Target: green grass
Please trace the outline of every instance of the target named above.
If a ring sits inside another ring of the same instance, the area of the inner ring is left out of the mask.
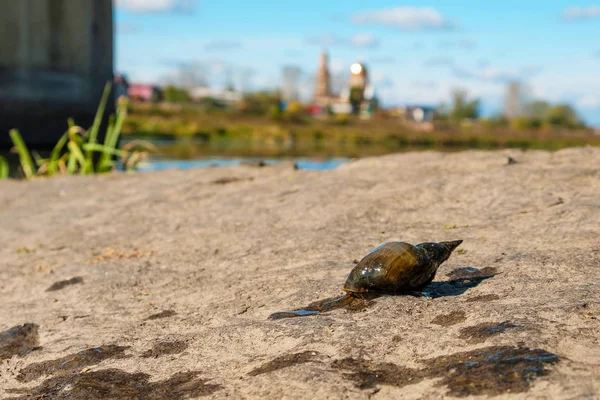
[[[234,156],[336,156],[353,157],[367,156],[419,149],[433,149],[443,151],[454,151],[464,149],[488,149],[513,148],[551,150],[584,145],[600,146],[600,136],[594,134],[588,129],[569,130],[557,127],[534,130],[516,130],[506,126],[494,126],[483,122],[466,127],[450,123],[436,122],[434,131],[420,131],[396,118],[375,117],[366,121],[346,116],[343,124],[336,118],[323,119],[308,119],[302,123],[292,123],[288,121],[275,121],[264,116],[254,116],[233,112],[208,113],[196,105],[151,104],[134,102],[131,106],[131,111],[123,127],[123,135],[132,138],[159,139],[172,142],[161,147],[160,152],[167,156],[192,158],[209,155]]]
[[[19,156],[21,166],[24,176],[29,179],[34,176],[36,170],[30,154],[20,134],[17,130],[13,129],[9,133],[17,152]]]
[[[55,145],[49,157],[45,159],[41,157],[36,153],[31,153],[27,147],[18,130],[13,129],[9,133],[19,157],[22,175],[28,180],[36,176],[50,176],[61,173],[86,175],[110,172],[115,168],[115,157],[119,157],[127,169],[134,169],[147,151],[150,146],[139,142],[137,147],[126,150],[117,149],[122,126],[127,114],[127,100],[119,99],[116,116],[110,115],[109,120],[103,144],[97,142],[106,106],[110,98],[111,84],[107,82],[92,125],[87,131],[76,124],[71,118],[68,122],[68,128]],[[0,161],[0,178],[6,178],[9,174],[7,162],[3,157]]]
[[[9,166],[7,160],[2,156],[0,156],[0,179],[4,179],[8,178],[9,174]]]

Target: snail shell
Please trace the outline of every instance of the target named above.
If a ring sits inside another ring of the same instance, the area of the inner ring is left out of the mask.
[[[405,293],[420,290],[432,282],[439,266],[450,257],[453,250],[461,244],[462,240],[446,242],[428,242],[415,245],[403,242],[387,242],[373,250],[360,261],[349,274],[344,287],[344,291],[355,296],[362,293],[371,292]]]
[[[344,287],[345,294],[341,296],[317,301],[301,309],[277,312],[270,315],[268,319],[278,319],[313,315],[349,306],[355,301],[367,298],[371,295],[377,296],[387,293],[409,293],[419,291],[432,282],[439,266],[448,259],[454,249],[461,244],[462,240],[447,242],[431,242],[414,245],[402,242],[392,242],[386,243],[373,250],[362,259],[349,274]]]

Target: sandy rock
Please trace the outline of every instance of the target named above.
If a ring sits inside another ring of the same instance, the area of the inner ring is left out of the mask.
[[[165,398],[296,398],[432,398],[499,395],[505,398],[600,398],[600,149],[578,148],[556,152],[516,151],[442,153],[422,152],[363,159],[323,172],[296,170],[288,163],[258,168],[250,166],[142,173],[0,182],[0,332],[28,323],[39,325],[37,351],[18,352],[0,362],[0,398],[25,398],[28,394],[59,398]],[[460,248],[441,266],[434,284],[437,297],[385,296],[376,299],[367,307],[299,318],[268,320],[270,313],[297,308],[326,297],[339,295],[349,270],[371,249],[389,240],[414,242],[464,239]],[[495,271],[494,277],[461,286],[455,282],[468,270]],[[508,155],[519,162],[507,166]]]

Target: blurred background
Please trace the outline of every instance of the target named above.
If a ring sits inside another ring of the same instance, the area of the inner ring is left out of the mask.
[[[68,117],[86,129],[91,126],[107,80],[113,85],[104,116],[114,112],[117,98],[128,99],[127,114],[121,126],[120,147],[142,139],[152,151],[140,168],[157,169],[178,166],[229,165],[254,159],[268,163],[292,157],[308,168],[331,168],[349,158],[422,149],[453,151],[466,149],[531,148],[552,150],[571,146],[600,145],[600,43],[600,5],[558,0],[497,2],[433,0],[428,2],[307,0],[301,2],[220,0],[0,0],[2,34],[0,40],[0,144],[13,146],[7,131],[17,127],[30,148],[52,147],[67,128]]]

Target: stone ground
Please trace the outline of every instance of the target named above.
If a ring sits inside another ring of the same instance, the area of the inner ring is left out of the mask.
[[[358,160],[331,171],[301,171],[286,163],[261,168],[250,166],[142,173],[0,182],[0,398],[25,398],[29,395],[50,398],[253,398],[406,399],[487,396],[571,399],[600,398],[600,148],[576,148],[557,152],[471,151],[457,153],[419,152]],[[339,295],[349,270],[371,249],[387,241],[421,242],[462,239],[463,243],[441,267],[430,290],[432,297],[384,296],[358,307],[300,318],[269,320],[270,313],[298,308],[323,298]],[[508,154],[518,163],[506,166]]]

